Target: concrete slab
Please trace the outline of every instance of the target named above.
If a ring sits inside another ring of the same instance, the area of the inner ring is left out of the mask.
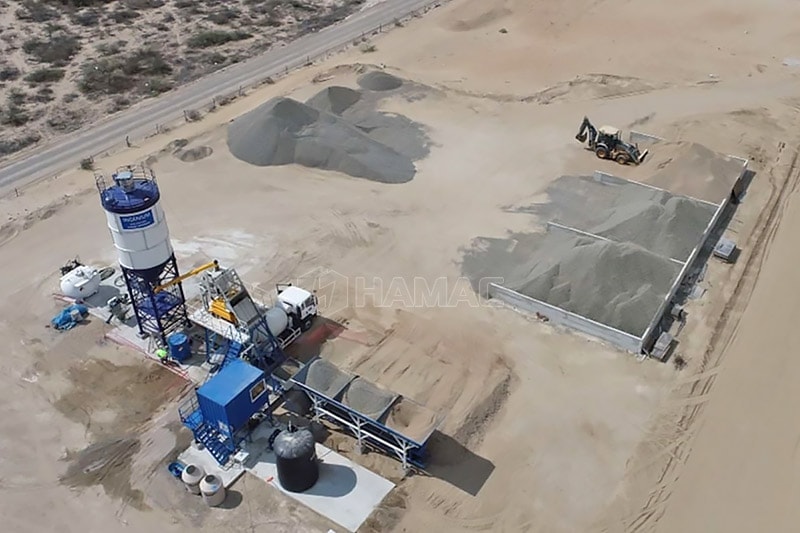
[[[234,463],[226,469],[221,467],[209,452],[205,449],[199,449],[194,443],[178,456],[178,460],[184,464],[195,464],[201,466],[206,473],[214,474],[220,478],[226,488],[230,487],[245,471],[244,465]]]
[[[363,523],[384,498],[395,486],[392,482],[356,464],[339,454],[320,444],[315,445],[320,464],[320,474],[318,482],[308,491],[301,493],[295,493],[284,490],[278,481],[275,455],[266,447],[267,439],[274,429],[266,423],[262,423],[254,432],[250,443],[246,443],[243,447],[250,455],[250,460],[245,464],[247,471],[294,499],[333,521],[349,531],[355,532]]]

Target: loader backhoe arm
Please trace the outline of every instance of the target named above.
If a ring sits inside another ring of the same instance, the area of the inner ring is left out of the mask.
[[[590,146],[593,145],[597,137],[597,130],[592,124],[589,120],[588,117],[584,117],[582,122],[578,133],[575,137],[579,142],[583,142],[587,140],[587,132],[588,134],[588,141]]]

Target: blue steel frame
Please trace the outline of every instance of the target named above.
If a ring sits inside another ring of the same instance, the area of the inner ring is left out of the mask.
[[[123,276],[129,293],[136,318],[140,335],[150,334],[158,336],[165,345],[168,334],[188,324],[188,320],[183,289],[180,283],[163,290],[156,294],[153,289],[157,286],[162,285],[175,279],[179,274],[176,258],[173,253],[167,263],[158,268],[145,271],[132,270],[122,267]]]

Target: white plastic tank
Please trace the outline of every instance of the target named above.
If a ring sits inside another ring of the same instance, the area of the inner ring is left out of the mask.
[[[276,306],[267,310],[266,315],[267,324],[271,333],[276,337],[286,330],[289,322],[287,314],[281,307]]]
[[[62,294],[70,298],[76,299],[86,298],[98,292],[101,281],[100,273],[97,269],[87,266],[79,266],[66,274],[60,278],[60,289]]]
[[[114,185],[101,190],[101,199],[120,265],[131,270],[146,270],[163,265],[171,258],[173,251],[169,237],[169,232],[164,212],[160,204],[160,193],[156,182],[146,169],[120,171],[113,175]]]
[[[200,485],[201,482],[205,476],[205,471],[201,466],[193,464],[187,464],[181,475],[181,479],[186,487],[187,491],[193,494],[201,494]]]
[[[199,486],[203,499],[208,506],[215,507],[223,503],[226,497],[226,490],[220,478],[212,474],[204,476]]]

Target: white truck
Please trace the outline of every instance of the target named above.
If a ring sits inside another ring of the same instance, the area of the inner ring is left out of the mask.
[[[288,284],[277,286],[277,304],[263,312],[270,331],[276,338],[283,349],[290,344],[304,332],[310,328],[318,312],[318,300],[314,294],[304,289]]]

